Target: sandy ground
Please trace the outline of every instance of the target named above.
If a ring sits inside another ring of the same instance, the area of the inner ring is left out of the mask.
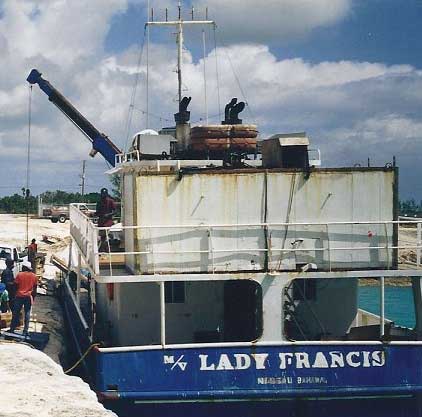
[[[65,375],[61,367],[43,353],[24,345],[13,344],[0,344],[0,354],[2,361],[0,368],[1,391],[3,400],[0,415],[6,417],[104,417],[116,416],[113,412],[106,410],[97,400],[95,393],[89,389],[88,385],[79,378]]]
[[[115,416],[112,412],[105,410],[87,384],[77,377],[65,375],[61,366],[58,365],[61,356],[65,354],[65,331],[61,309],[58,301],[54,296],[44,295],[38,295],[33,306],[30,330],[48,332],[50,336],[49,342],[43,353],[24,345],[0,342],[0,355],[2,359],[0,367],[0,376],[2,397],[8,399],[1,404],[0,416],[13,417],[20,416],[53,417],[62,416],[75,417],[92,417]],[[57,269],[49,263],[52,252],[66,258],[69,244],[69,222],[53,224],[49,219],[29,219],[29,241],[33,238],[37,239],[38,251],[47,253],[44,277],[44,283],[50,288],[54,287]],[[0,214],[0,242],[11,243],[24,248],[26,244],[26,217],[19,215]],[[43,235],[55,238],[53,245],[42,242]]]
[[[32,311],[32,318],[30,326],[30,330],[48,332],[50,335],[50,340],[44,352],[59,364],[60,357],[66,354],[64,336],[64,325],[60,306],[58,301],[54,296],[37,295]],[[66,252],[70,239],[69,234],[69,221],[63,224],[58,223],[54,224],[48,219],[34,219],[30,218],[28,224],[28,234],[29,240],[35,238],[38,245],[38,251],[46,254],[46,260],[44,278],[45,283],[50,287],[54,287],[54,282],[57,278],[56,276],[57,268],[50,264],[50,258],[52,253],[59,253]],[[26,246],[26,216],[20,215],[0,214],[0,242],[12,243],[23,248]],[[52,245],[42,242],[43,235],[54,238],[55,244]]]
[[[0,214],[0,242],[6,242],[24,247],[26,246],[26,217],[22,215],[4,214]],[[48,219],[29,219],[29,232],[28,234],[30,240],[34,237],[39,245],[39,250],[43,251],[49,246],[42,243],[41,240],[43,235],[47,235],[63,239],[65,237],[70,235],[69,230],[69,221],[63,224],[59,223],[54,224]]]

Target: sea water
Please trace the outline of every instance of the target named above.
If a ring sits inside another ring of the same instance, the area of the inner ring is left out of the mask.
[[[386,318],[393,321],[397,325],[412,328],[415,326],[415,318],[414,303],[411,286],[404,287],[392,286],[385,286],[385,314]],[[363,309],[375,314],[380,315],[380,290],[378,286],[359,286],[359,308]]]

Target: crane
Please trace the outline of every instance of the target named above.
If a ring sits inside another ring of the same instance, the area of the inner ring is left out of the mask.
[[[59,108],[91,142],[93,148],[89,155],[93,157],[98,152],[103,156],[110,165],[115,166],[115,155],[123,152],[104,134],[97,130],[95,126],[90,123],[61,93],[46,80],[42,78],[42,74],[36,69],[32,69],[26,80],[31,84],[38,84],[41,90],[48,96],[49,100]]]

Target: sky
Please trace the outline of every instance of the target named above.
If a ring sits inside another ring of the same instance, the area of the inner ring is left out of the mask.
[[[186,29],[183,56],[183,95],[193,96],[190,107],[192,123],[204,123],[207,107],[210,123],[217,123],[224,105],[234,96],[248,104],[241,116],[246,123],[256,123],[263,139],[275,133],[307,131],[313,148],[321,149],[323,166],[345,166],[362,165],[382,166],[392,162],[394,155],[400,170],[400,198],[422,200],[422,47],[422,1],[416,0],[203,0],[193,2],[195,18],[202,19],[208,6],[208,16],[216,21],[216,32],[208,27]],[[173,115],[177,109],[176,48],[174,30],[150,28],[148,53],[149,117],[146,116],[147,37],[144,28],[148,6],[153,7],[155,20],[163,19],[166,6],[170,17],[177,17],[177,0],[0,0],[0,54],[1,58],[0,97],[0,196],[18,193],[26,186],[28,138],[30,142],[29,187],[33,195],[49,190],[79,191],[82,161],[87,160],[86,191],[96,191],[107,183],[107,165],[101,156],[89,157],[90,143],[59,111],[35,85],[31,91],[25,78],[34,67],[60,91],[102,132],[106,133],[120,148],[125,149],[133,134],[148,127],[156,129],[173,124]],[[205,106],[203,39],[205,35],[205,62],[207,101]],[[187,20],[192,2],[183,2],[183,15]]]

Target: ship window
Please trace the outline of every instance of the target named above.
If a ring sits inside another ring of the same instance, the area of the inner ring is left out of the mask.
[[[297,279],[293,281],[293,299],[296,301],[302,301],[306,300],[311,301],[316,301],[316,285],[317,279]]]
[[[243,341],[252,341],[258,339],[262,334],[263,327],[262,310],[262,288],[257,282],[248,280],[231,280],[224,283],[224,336],[223,338],[225,342],[234,341],[242,342]]]
[[[177,282],[170,281],[172,282],[165,282],[165,303],[184,303],[185,301],[185,282],[181,282],[175,281]]]

